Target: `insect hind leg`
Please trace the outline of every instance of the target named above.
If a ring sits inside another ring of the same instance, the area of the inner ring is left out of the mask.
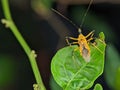
[[[93,43],[90,44],[95,47],[102,55],[104,53]]]

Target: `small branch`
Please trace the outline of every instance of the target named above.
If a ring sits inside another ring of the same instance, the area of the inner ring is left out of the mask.
[[[41,76],[36,62],[36,58],[35,60],[36,56],[35,51],[30,49],[30,48],[20,33],[18,29],[14,23],[11,16],[9,6],[8,0],[1,0],[4,13],[5,17],[6,18],[1,20],[1,21],[4,25],[5,23],[5,27],[10,28],[12,32],[22,47],[27,55],[29,59],[33,72],[38,86],[39,90],[46,90],[44,84],[43,84]]]
[[[12,19],[9,8],[8,0],[1,0],[4,13],[5,16],[7,20],[12,20]]]

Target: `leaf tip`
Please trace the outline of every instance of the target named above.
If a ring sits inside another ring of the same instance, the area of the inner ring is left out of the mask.
[[[101,32],[99,33],[99,37],[103,42],[105,40],[105,36],[103,32]]]

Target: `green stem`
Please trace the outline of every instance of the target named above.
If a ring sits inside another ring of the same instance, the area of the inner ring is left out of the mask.
[[[6,18],[6,19],[11,20],[12,20],[12,19],[9,8],[8,0],[1,0],[4,13],[4,14]]]
[[[10,13],[9,5],[8,0],[0,0],[2,1],[2,5],[4,13],[6,20],[4,20],[4,24],[5,22],[6,26],[10,26],[9,27],[16,38],[24,50],[28,57],[33,71],[35,78],[37,83],[40,88],[40,90],[46,90],[44,84],[43,84],[41,76],[36,62],[35,55],[35,54],[30,48],[20,33],[13,21]]]

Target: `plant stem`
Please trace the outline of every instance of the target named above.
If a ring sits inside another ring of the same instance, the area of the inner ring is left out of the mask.
[[[10,11],[9,6],[8,0],[1,0],[4,13],[6,20],[3,20],[3,23],[7,24],[5,25],[9,27],[16,38],[24,50],[28,57],[33,71],[35,78],[40,90],[46,90],[44,85],[42,81],[42,79],[38,68],[35,57],[36,57],[35,52],[32,50],[30,48],[22,36],[14,23],[12,18],[11,15]]]

